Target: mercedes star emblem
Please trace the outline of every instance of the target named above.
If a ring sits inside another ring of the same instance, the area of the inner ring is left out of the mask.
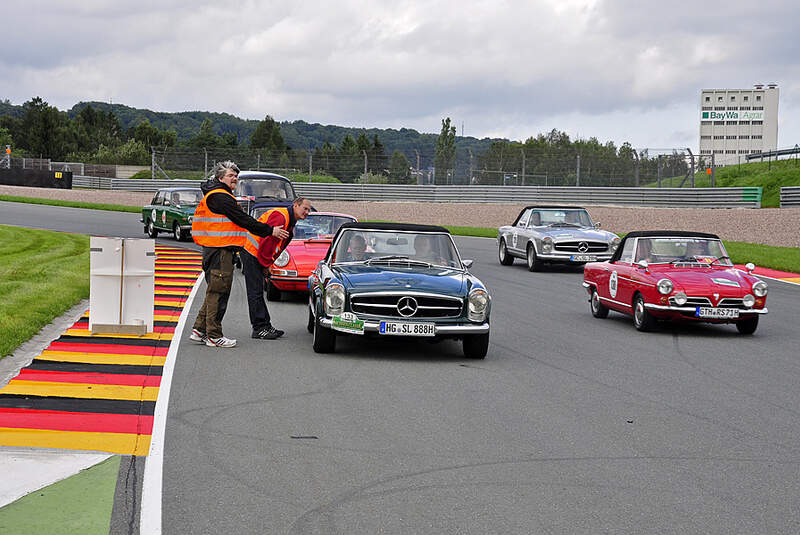
[[[397,305],[397,309],[400,315],[404,317],[409,317],[414,315],[417,311],[418,305],[416,300],[412,297],[408,296],[404,296],[398,300]]]
[[[578,247],[578,251],[582,253],[585,253],[589,250],[589,246],[587,242],[583,241],[581,242],[580,242]]]

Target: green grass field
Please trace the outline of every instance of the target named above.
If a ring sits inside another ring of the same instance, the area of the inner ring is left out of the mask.
[[[81,300],[89,297],[89,236],[0,225],[0,358],[10,353],[57,317],[64,313]]]
[[[780,207],[780,187],[800,186],[800,160],[794,159],[769,162],[754,162],[715,168],[715,187],[762,187],[762,207]],[[697,173],[695,177],[695,187],[711,187],[711,175]],[[662,187],[678,187],[683,177],[662,178]],[[647,187],[657,187],[657,182],[647,183]],[[683,187],[688,187],[688,181]]]

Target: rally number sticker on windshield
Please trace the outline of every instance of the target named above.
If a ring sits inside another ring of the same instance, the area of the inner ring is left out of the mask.
[[[617,294],[618,284],[618,274],[616,271],[612,271],[609,280],[609,293],[612,298],[615,298]]]

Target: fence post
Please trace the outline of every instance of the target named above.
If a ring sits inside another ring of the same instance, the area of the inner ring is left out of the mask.
[[[366,150],[362,150],[362,151],[364,158],[364,177],[363,182],[366,183],[367,177],[367,155]]]
[[[208,174],[208,170],[207,167],[208,167],[207,163],[208,157],[207,150],[204,146],[204,177]]]
[[[313,160],[313,155],[311,151],[309,151],[309,183],[313,182],[312,181],[312,173],[313,169],[312,164],[313,166],[312,158]]]
[[[576,168],[576,187],[580,186],[580,153],[577,153],[577,156],[576,161],[577,159]]]
[[[423,183],[422,178],[420,174],[420,157],[419,153],[417,149],[413,149],[416,154],[416,171],[417,181],[418,185]]]
[[[639,166],[639,159],[638,152],[635,148],[632,152],[635,160],[634,165],[634,171],[635,187],[640,187],[639,171],[640,167]]]
[[[155,167],[156,159],[155,152],[155,148],[151,146],[151,179],[155,180],[155,172],[156,174]]]
[[[687,147],[686,151],[688,151],[690,155],[691,169],[691,187],[694,188],[695,186],[695,161],[694,156],[691,150]]]
[[[711,187],[714,188],[715,186],[715,156],[713,152],[712,151],[711,160]]]
[[[521,148],[522,160],[521,185],[525,186],[526,158],[525,160],[526,157],[525,152],[523,148]]]
[[[470,185],[473,183],[473,155],[471,149],[472,148],[468,148],[469,158],[469,174],[467,184]]]

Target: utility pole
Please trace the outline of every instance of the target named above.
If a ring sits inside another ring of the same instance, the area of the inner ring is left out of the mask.
[[[693,154],[691,150],[687,146],[686,150],[689,152],[691,165],[691,187],[694,188],[695,186],[695,159]]]
[[[151,179],[155,179],[155,178],[156,170],[155,172],[156,163],[155,148],[151,146]]]
[[[635,187],[640,187],[640,180],[639,176],[640,166],[638,151],[634,149],[633,153],[635,161],[634,165],[634,169]]]
[[[312,181],[313,167],[312,168],[313,162],[313,153],[309,150],[308,156],[309,170],[309,183],[313,182]]]
[[[715,156],[712,150],[711,161],[711,187],[714,188],[715,186]]]
[[[523,148],[521,148],[522,159],[522,163],[521,184],[525,186],[526,159],[526,157],[525,152]]]
[[[422,178],[420,174],[420,157],[419,153],[417,149],[413,149],[416,154],[416,172],[418,185],[419,184],[423,183],[421,182]]]
[[[580,154],[578,151],[577,155],[576,174],[576,187],[580,186]]]
[[[468,148],[469,158],[469,169],[468,184],[471,185],[473,181],[473,156],[472,152],[470,148]]]
[[[362,151],[364,158],[364,176],[363,174],[364,180],[363,178],[364,183],[366,183],[367,177],[367,155],[366,150],[362,150]]]

